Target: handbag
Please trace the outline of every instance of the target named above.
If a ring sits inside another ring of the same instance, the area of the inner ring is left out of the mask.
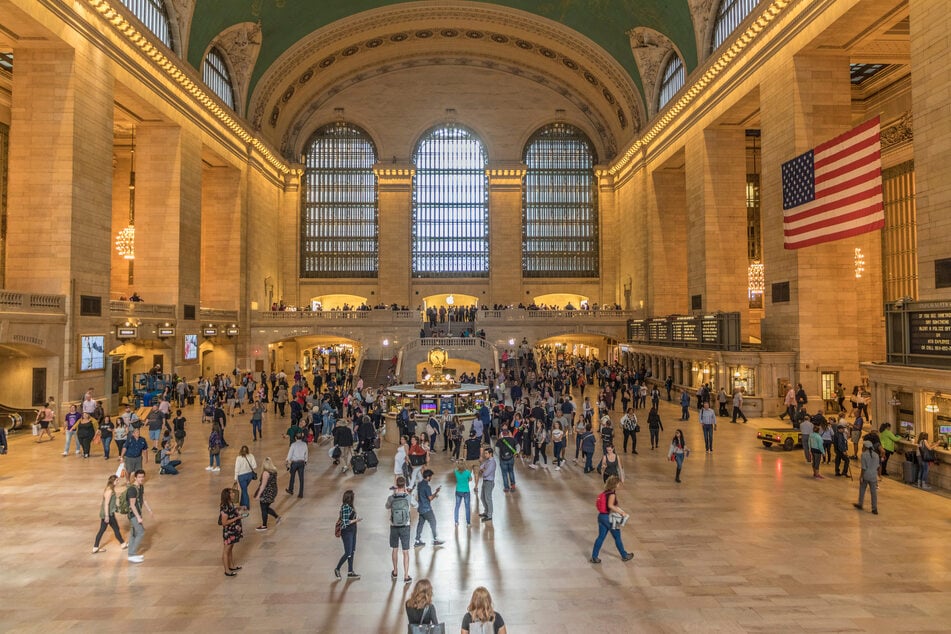
[[[432,605],[427,605],[421,616],[419,624],[410,623],[407,627],[407,634],[445,634],[445,623],[427,624],[423,624],[430,609]]]
[[[234,504],[238,503],[240,499],[240,490],[237,484],[233,484],[231,488],[231,497]]]
[[[258,479],[258,475],[255,470],[251,467],[250,462],[245,455],[244,458],[246,462],[251,470],[251,480],[256,480]]]
[[[335,524],[334,535],[337,539],[341,537],[342,529],[342,518],[338,518]]]

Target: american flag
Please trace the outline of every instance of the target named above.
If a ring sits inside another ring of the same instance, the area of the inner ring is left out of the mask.
[[[880,123],[877,117],[848,132],[822,144],[782,165],[784,224],[784,245],[786,249],[796,249],[832,241],[873,231],[884,226],[881,173]]]

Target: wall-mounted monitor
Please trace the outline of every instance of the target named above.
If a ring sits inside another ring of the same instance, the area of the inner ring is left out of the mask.
[[[175,328],[169,327],[159,327],[157,330],[157,334],[159,338],[169,338],[175,336]]]
[[[218,332],[217,328],[208,327],[203,329],[202,333],[204,337],[213,337],[217,336]]]
[[[80,335],[79,371],[83,372],[103,370],[105,357],[104,345],[105,337],[102,335]]]
[[[226,335],[230,337],[237,336],[239,333],[239,329],[236,327],[230,327],[226,328]]]
[[[195,360],[198,356],[198,334],[184,334],[184,360]]]
[[[431,414],[435,414],[437,411],[437,405],[435,400],[426,399],[420,402],[420,412],[427,415]]]
[[[118,327],[116,333],[116,337],[119,339],[133,339],[137,337],[137,327]]]

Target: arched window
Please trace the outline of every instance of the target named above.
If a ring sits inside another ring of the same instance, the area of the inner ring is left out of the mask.
[[[711,51],[716,50],[733,32],[739,25],[753,10],[760,0],[721,0],[715,21],[711,45]]]
[[[414,277],[487,277],[489,268],[488,207],[488,190],[486,172],[487,156],[482,141],[466,128],[450,123],[431,130],[422,137],[414,152],[415,175],[413,181],[412,273]]]
[[[174,50],[173,40],[168,12],[164,0],[120,0],[124,5],[150,30],[169,48]]]
[[[685,77],[685,73],[682,60],[676,53],[672,53],[664,69],[660,86],[658,102],[658,110],[662,108],[679,90],[684,85]]]
[[[204,83],[233,110],[235,110],[235,100],[233,86],[229,70],[222,54],[216,47],[212,47],[206,56],[202,67]]]
[[[372,169],[378,154],[368,134],[354,125],[340,122],[328,125],[318,130],[305,147],[301,225],[301,258],[300,275],[305,278],[378,277],[378,237],[376,177]]]
[[[575,127],[557,122],[540,129],[529,140],[523,153],[527,168],[524,189],[522,263],[523,277],[597,277],[599,273],[599,246],[597,190],[593,167],[596,161],[595,153],[587,136]]]

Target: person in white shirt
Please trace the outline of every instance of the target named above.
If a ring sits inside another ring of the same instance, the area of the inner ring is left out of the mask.
[[[304,442],[302,434],[298,434],[294,443],[292,443],[289,449],[286,460],[286,464],[290,472],[290,478],[289,487],[285,490],[289,494],[293,494],[295,477],[299,475],[300,483],[298,497],[303,498],[304,476],[304,471],[308,458],[308,445]]]
[[[395,455],[394,464],[394,475],[403,475],[404,464],[407,462],[406,443],[406,436],[401,436],[398,448]]]

